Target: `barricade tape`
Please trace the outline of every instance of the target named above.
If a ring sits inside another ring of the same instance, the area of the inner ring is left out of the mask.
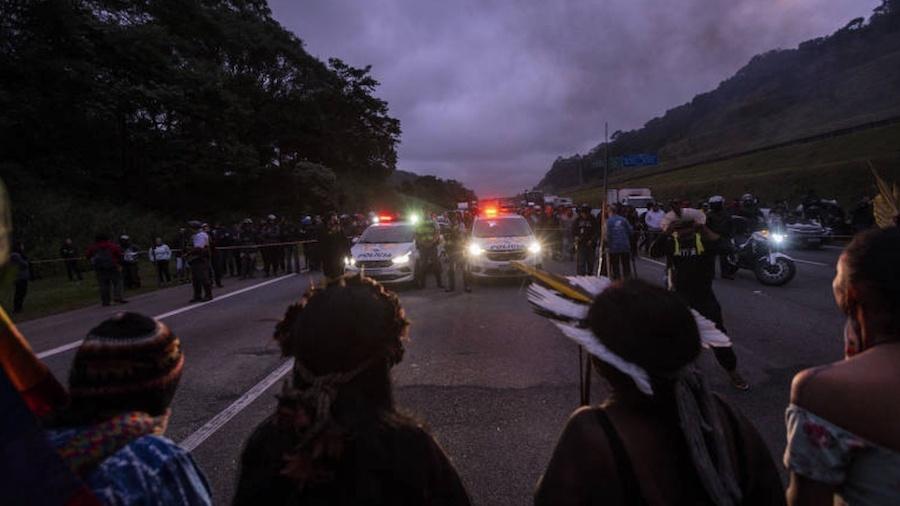
[[[232,250],[237,250],[253,248],[260,249],[258,248],[291,245],[301,245],[319,242],[315,240],[307,240],[305,241],[299,241],[259,244],[215,247],[215,251]],[[71,261],[86,260],[85,256],[80,256],[73,258],[58,258],[50,259],[30,260],[29,264],[41,264],[61,262]],[[149,256],[149,250],[142,250],[135,253],[135,256]],[[180,252],[183,249],[177,248],[169,250],[173,253]]]

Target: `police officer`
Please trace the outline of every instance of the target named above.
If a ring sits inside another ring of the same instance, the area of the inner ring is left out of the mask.
[[[424,288],[427,284],[426,277],[429,273],[433,272],[435,276],[438,288],[443,288],[441,267],[438,255],[438,247],[440,243],[440,236],[434,223],[430,221],[425,221],[417,226],[415,239],[419,257],[416,266],[418,273],[417,280],[420,288]]]
[[[465,226],[456,213],[451,213],[449,216],[450,223],[444,235],[445,245],[445,249],[448,260],[448,285],[447,292],[455,291],[456,271],[457,266],[462,271],[463,287],[465,292],[471,292],[470,283],[470,275],[465,254],[465,245],[467,234]]]
[[[202,228],[202,223],[193,220],[190,225],[194,232],[191,238],[191,248],[187,256],[188,263],[190,267],[192,276],[193,297],[189,302],[196,302],[212,300],[212,283],[210,277],[211,244],[209,235]]]
[[[326,218],[325,227],[319,238],[319,246],[318,250],[321,255],[323,274],[330,279],[334,279],[342,275],[345,267],[344,260],[350,253],[350,244],[342,228],[341,223],[337,215],[333,213]]]
[[[726,333],[721,307],[713,290],[713,280],[715,276],[715,242],[721,239],[705,224],[706,218],[697,209],[684,209],[676,202],[672,202],[671,219],[664,220],[662,232],[668,237],[667,257],[669,288],[681,297],[684,302],[703,316],[713,322],[720,331]],[[726,371],[733,385],[740,390],[746,390],[750,387],[737,370],[737,358],[732,346],[712,348],[716,360]]]
[[[716,195],[710,198],[708,202],[709,210],[707,213],[707,227],[720,237],[715,247],[719,260],[721,277],[725,279],[734,279],[735,270],[728,260],[728,256],[733,248],[732,240],[734,236],[734,227],[731,212],[725,209],[725,199],[721,196]]]
[[[239,269],[241,279],[253,278],[256,270],[258,236],[252,219],[246,218],[242,223],[238,232],[237,242],[241,245]]]
[[[582,206],[579,210],[579,215],[572,225],[574,240],[576,251],[576,270],[578,275],[589,275],[594,274],[595,260],[597,243],[600,233],[598,222],[591,214],[591,210],[589,206]]]

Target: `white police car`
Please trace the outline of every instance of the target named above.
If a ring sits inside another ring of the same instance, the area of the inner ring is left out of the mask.
[[[471,275],[478,277],[516,277],[525,275],[509,263],[512,261],[520,261],[536,267],[542,266],[542,248],[526,219],[518,214],[499,214],[488,208],[484,215],[475,218],[467,247],[467,258]]]
[[[382,218],[365,229],[351,249],[351,256],[344,259],[346,270],[353,273],[361,271],[367,276],[385,284],[411,282],[415,280],[416,266],[419,255],[415,245],[415,234],[416,224],[412,221],[392,221]]]

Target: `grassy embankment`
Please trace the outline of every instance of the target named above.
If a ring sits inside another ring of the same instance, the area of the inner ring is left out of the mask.
[[[98,284],[93,272],[82,272],[83,281],[69,281],[64,272],[58,273],[58,269],[38,264],[38,270],[43,273],[40,278],[30,282],[23,312],[11,316],[16,323],[100,303]],[[125,291],[125,298],[157,290],[155,270],[149,262],[141,261],[139,266],[142,283],[142,288]],[[0,286],[0,305],[10,313],[12,309],[13,286]],[[185,288],[184,294],[185,302],[190,296],[189,289]],[[171,268],[174,274],[174,263]],[[129,307],[122,306],[123,310]]]
[[[609,187],[648,187],[658,199],[682,198],[694,201],[718,194],[730,199],[749,192],[766,202],[785,199],[794,204],[811,189],[823,198],[834,198],[845,207],[851,206],[862,197],[875,195],[874,181],[867,162],[871,161],[881,175],[889,181],[900,181],[900,123],[803,144],[794,145],[669,172],[661,172],[665,167],[610,176]],[[572,197],[577,202],[586,202],[596,206],[602,200],[602,186],[593,181],[590,186],[560,191],[561,195]]]

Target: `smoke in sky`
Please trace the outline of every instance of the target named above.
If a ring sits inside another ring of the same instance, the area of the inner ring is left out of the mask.
[[[831,33],[856,17],[869,15],[879,0],[452,0],[269,0],[275,18],[305,41],[308,51],[321,58],[338,57],[355,66],[372,65],[375,77],[382,82],[377,94],[389,102],[392,114],[401,120],[403,133],[398,169],[460,180],[483,196],[510,194],[535,184],[557,156],[587,151],[602,139],[604,120],[609,122],[611,131],[633,129],[702,92],[711,90],[758,54],[772,49],[796,47],[799,42]]]

